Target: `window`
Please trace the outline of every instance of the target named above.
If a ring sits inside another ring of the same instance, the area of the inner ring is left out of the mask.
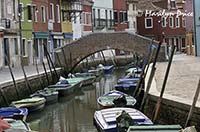
[[[34,16],[33,15],[34,22],[38,22],[38,15],[37,17],[38,11],[36,6],[33,6],[33,10]]]
[[[76,25],[77,19],[76,12],[73,13],[74,20],[73,18],[74,21],[73,21]]]
[[[100,26],[101,25],[100,20],[100,9],[98,9],[98,26]]]
[[[22,39],[22,56],[25,56],[26,54],[26,52],[25,47],[26,49],[25,42],[26,42],[25,39]]]
[[[185,27],[186,27],[186,17],[182,17],[182,26]]]
[[[29,5],[27,5],[27,13],[28,17],[27,15],[28,21],[32,21],[32,15],[31,6]]]
[[[113,26],[112,21],[112,11],[110,9],[110,27],[112,27]]]
[[[23,9],[24,7],[23,3],[20,3],[19,6],[19,10],[21,18],[21,21],[24,21],[24,13]]]
[[[169,27],[173,28],[174,26],[174,19],[175,18],[171,17],[169,19]]]
[[[94,28],[96,26],[95,17],[96,17],[95,14],[95,9],[93,9],[93,20]]]
[[[45,7],[43,5],[41,8],[41,12],[42,22],[45,23],[46,21],[46,16]]]
[[[106,9],[105,11],[105,20],[106,18],[105,22],[105,26],[108,27],[108,14]]]
[[[60,23],[60,9],[59,5],[56,5],[57,9],[57,22]]]
[[[14,38],[14,43],[15,55],[18,55],[18,43],[17,38]]]
[[[186,46],[186,42],[185,38],[182,38],[182,47],[185,48]]]
[[[13,0],[13,19],[15,20],[16,8],[15,4],[16,2],[17,1]]]
[[[171,0],[170,3],[170,7],[172,8],[176,8],[176,1],[175,0]]]
[[[123,11],[122,10],[119,14],[120,19],[120,23],[127,22],[127,13]]]
[[[145,18],[145,28],[153,28],[153,19],[151,18]]]
[[[176,26],[177,28],[180,27],[180,18],[178,17],[176,17]]]
[[[50,17],[49,15],[50,18],[49,19],[54,22],[54,4],[52,3],[50,3],[50,9],[49,13]]]
[[[162,27],[166,27],[166,17],[162,17]]]
[[[116,11],[114,11],[114,22],[117,23],[118,21],[118,12]]]

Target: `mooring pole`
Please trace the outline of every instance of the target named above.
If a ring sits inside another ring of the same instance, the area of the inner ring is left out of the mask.
[[[36,63],[36,68],[37,74],[39,78],[40,84],[41,87],[44,88],[44,84],[43,86],[42,82],[39,71],[37,61]]]
[[[194,109],[199,96],[200,88],[200,80],[199,78],[198,86],[196,90],[195,95],[193,99],[193,102],[190,108],[190,109],[187,119],[185,123],[185,126],[186,128],[190,120],[193,113],[193,111]]]
[[[43,43],[46,53],[47,57],[48,57],[51,64],[54,70],[55,74],[57,78],[58,79],[59,79],[55,66],[51,58],[49,53],[45,44]]]
[[[21,63],[21,67],[24,75],[26,85],[28,88],[30,93],[32,93],[33,92],[30,85],[25,72],[24,67]]]
[[[160,107],[162,100],[163,95],[165,90],[168,77],[170,71],[171,65],[173,58],[175,49],[175,45],[172,45],[172,50],[171,55],[169,59],[169,61],[166,72],[163,83],[161,91],[160,96],[157,102],[154,116],[153,121],[155,122],[157,118],[160,108]]]
[[[153,56],[153,51],[151,50],[151,46],[148,54],[147,57],[147,63],[145,63],[145,65],[143,67],[142,71],[141,76],[138,83],[137,84],[136,88],[133,94],[134,97],[140,94],[140,91],[139,93],[142,84],[143,83],[146,76],[146,73],[148,70],[151,60]],[[146,67],[146,65],[147,66],[147,70]],[[146,72],[145,71],[146,68]]]
[[[153,63],[149,78],[147,84],[146,90],[144,94],[144,96],[142,100],[142,102],[140,106],[140,110],[142,110],[145,104],[148,94],[150,90],[151,84],[156,70],[156,66],[155,68],[157,60],[159,53],[161,45],[161,43],[159,43],[157,48]]]
[[[47,53],[45,53],[46,55],[48,65],[52,79],[52,81],[54,81],[54,77],[53,74],[50,63],[49,59],[47,55]]]
[[[62,66],[59,55],[56,53],[55,52],[56,57],[58,60],[59,66],[61,67]]]
[[[64,59],[66,69],[67,67],[68,73],[69,71],[67,61],[67,59],[63,48],[61,48]]]
[[[111,50],[111,52],[113,56],[113,63],[116,67],[117,63],[115,56],[113,52],[113,50]]]
[[[8,64],[9,69],[13,82],[15,90],[16,90],[17,98],[20,99],[19,92],[17,88],[16,82],[14,76],[13,72],[12,71],[12,67],[11,69],[10,63],[6,54],[5,53],[5,58]]]
[[[49,85],[49,83],[50,85],[48,76],[44,62],[42,60],[42,63],[45,73],[47,81],[48,86]]]
[[[106,61],[103,51],[100,51],[102,55],[104,61],[104,65],[106,65]]]
[[[70,50],[70,69],[72,69],[72,54]]]

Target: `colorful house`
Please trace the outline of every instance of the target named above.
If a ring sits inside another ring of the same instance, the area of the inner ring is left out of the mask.
[[[20,0],[20,4],[19,4],[21,8],[21,40],[22,38],[21,43],[22,41],[21,47],[22,51],[21,49],[22,57],[22,64],[24,65],[33,64],[33,46],[32,31],[33,27],[32,24],[33,26],[32,20],[33,22],[33,16],[32,18],[34,6],[32,4],[32,0]]]
[[[61,7],[60,6],[61,10],[61,27],[64,37],[64,45],[70,43],[73,39],[72,24],[71,18],[71,14],[72,8],[69,0],[62,0],[60,1],[61,5],[60,3]]]
[[[48,40],[49,38],[48,21],[49,23],[48,14],[48,1],[46,0],[32,0],[33,8],[33,37],[34,43],[33,45],[34,49],[34,61],[41,63],[43,61],[44,57],[44,46],[45,44],[48,49],[49,50],[50,45]]]
[[[61,47],[63,43],[63,39],[64,39],[61,29],[61,23],[60,6],[60,0],[48,0],[48,9],[49,13],[48,14],[49,20],[48,24],[49,36],[50,48],[50,52],[53,59],[54,57],[54,49],[58,47]]]
[[[19,33],[19,28],[18,9],[18,5],[17,1],[9,0],[1,0],[0,5],[0,15],[1,21],[0,19],[1,24],[1,28],[0,45],[0,67],[3,67],[9,64],[14,67],[15,66],[17,67],[21,65],[21,56],[20,52]]]
[[[82,36],[86,35],[92,32],[93,28],[92,27],[92,12],[93,0],[83,0],[82,7]]]

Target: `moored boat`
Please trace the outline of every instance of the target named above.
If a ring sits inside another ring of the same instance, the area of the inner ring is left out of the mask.
[[[71,78],[66,78],[68,79],[61,77],[60,78],[59,82],[58,82],[54,85],[49,85],[48,88],[53,89],[57,91],[58,91],[58,95],[61,96],[69,95],[70,94],[74,92],[76,92],[74,91],[82,86],[82,80],[81,82],[80,78],[75,78],[77,77]]]
[[[146,131],[151,132],[180,132],[182,129],[183,128],[179,125],[149,125],[145,126],[130,126],[127,132],[148,132]]]
[[[38,110],[42,110],[40,109],[44,108],[46,100],[45,98],[41,97],[35,97],[31,98],[28,98],[17,101],[14,101],[10,104],[19,108],[27,108],[29,112],[37,111]]]
[[[82,86],[85,86],[93,84],[95,82],[96,76],[93,75],[95,74],[89,73],[76,73],[75,76],[75,78],[80,79],[82,82]]]
[[[26,108],[19,108],[12,106],[14,107],[4,107],[0,108],[0,117],[4,118],[8,118],[19,119],[25,121],[27,117],[28,113],[28,109]]]
[[[139,78],[122,78],[121,80],[120,78],[115,86],[115,89],[119,91],[123,92],[127,94],[133,94],[134,90],[135,91],[137,84],[139,80]]]
[[[149,125],[153,124],[151,120],[141,112],[133,108],[129,108],[118,107],[114,108],[110,108],[97,111],[94,114],[94,124],[97,128],[99,131],[104,132],[117,132],[119,126],[118,123],[120,122],[116,121],[119,119],[117,115],[120,113],[124,113],[124,112],[128,114],[130,118],[131,124],[138,125]]]
[[[9,119],[3,119],[6,121],[10,124],[10,128],[6,130],[3,131],[5,132],[31,132],[31,130],[29,126],[25,121],[12,119],[8,118]]]
[[[58,101],[58,91],[57,91],[54,89],[44,88],[46,89],[36,91],[36,92],[30,95],[30,97],[44,97],[46,100],[46,104],[49,104],[54,103]]]
[[[113,69],[114,69],[114,65],[109,65],[111,66],[103,66],[104,74],[108,74],[112,73]]]
[[[121,105],[124,105],[122,106],[133,107],[136,103],[137,102],[135,98],[122,92],[116,90],[112,90],[114,91],[111,91],[107,93],[102,96],[100,96],[97,100],[98,104],[103,108],[113,107],[117,105],[115,104],[114,100],[115,100],[121,96],[125,96],[125,99],[126,103]]]

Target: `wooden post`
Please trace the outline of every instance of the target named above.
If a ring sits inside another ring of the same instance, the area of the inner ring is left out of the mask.
[[[3,92],[3,90],[4,89],[0,88],[1,96],[3,97],[4,101],[5,102],[7,106],[9,106],[9,102],[8,102],[7,98]]]
[[[113,56],[113,63],[116,67],[117,64],[115,56],[112,50],[111,51],[111,52]]]
[[[65,66],[69,72],[67,61],[65,53],[63,48],[61,48],[62,52],[64,58]]]
[[[200,80],[199,78],[198,86],[196,90],[195,95],[193,99],[193,102],[190,108],[190,109],[187,119],[185,123],[185,127],[187,127],[188,124],[193,113],[193,111],[194,109],[199,96],[200,88]]]
[[[70,50],[70,71],[72,68],[72,54]]]
[[[154,116],[153,121],[155,122],[157,118],[160,108],[160,107],[162,100],[162,99],[165,89],[168,77],[171,66],[171,65],[173,58],[175,49],[175,45],[172,45],[172,49],[171,54],[169,60],[169,61],[166,72],[163,83],[161,91],[160,96],[157,102]]]
[[[41,87],[44,88],[44,86],[41,79],[39,71],[37,61],[36,64],[36,68],[37,74],[39,78],[40,84]]]
[[[50,72],[51,73],[52,81],[54,81],[53,71],[52,71],[49,58],[48,57],[46,53],[46,55],[47,61]]]
[[[30,93],[32,93],[33,92],[30,85],[25,72],[24,67],[21,63],[21,67],[24,75],[26,85],[28,88]]]
[[[150,49],[153,47],[150,47],[149,52],[147,55],[147,62],[148,63],[144,64],[141,75],[139,82],[138,82],[135,90],[133,94],[133,96],[136,96],[140,94],[139,90],[140,92],[140,88],[142,88],[141,84],[142,85],[143,82],[144,84],[144,80],[146,76],[146,73],[148,70],[151,60],[153,56],[153,51],[152,50],[154,49]],[[147,66],[147,70],[146,67],[146,65]],[[146,68],[146,72],[145,71]]]
[[[49,60],[54,70],[55,74],[57,78],[58,80],[59,78],[59,77],[56,70],[55,66],[51,58],[49,53],[45,44],[43,43],[47,57]]]
[[[42,60],[42,63],[45,73],[47,81],[48,86],[50,84],[48,76],[44,62]]]
[[[157,48],[153,63],[149,78],[147,84],[146,90],[144,94],[144,96],[142,100],[142,102],[140,106],[140,110],[142,110],[145,104],[146,100],[147,97],[150,90],[151,84],[156,70],[156,66],[155,68],[157,60],[159,53],[161,45],[161,44],[160,42]]]
[[[100,51],[102,55],[104,61],[104,65],[108,64],[106,62],[106,61],[103,51]]]
[[[17,98],[20,99],[19,93],[16,83],[12,70],[11,65],[10,67],[10,63],[6,54],[5,53],[5,58],[8,64],[9,69],[13,82],[15,90],[16,90]]]
[[[60,68],[62,66],[59,56],[56,52],[55,54],[57,59],[58,59],[58,64],[59,62]]]

